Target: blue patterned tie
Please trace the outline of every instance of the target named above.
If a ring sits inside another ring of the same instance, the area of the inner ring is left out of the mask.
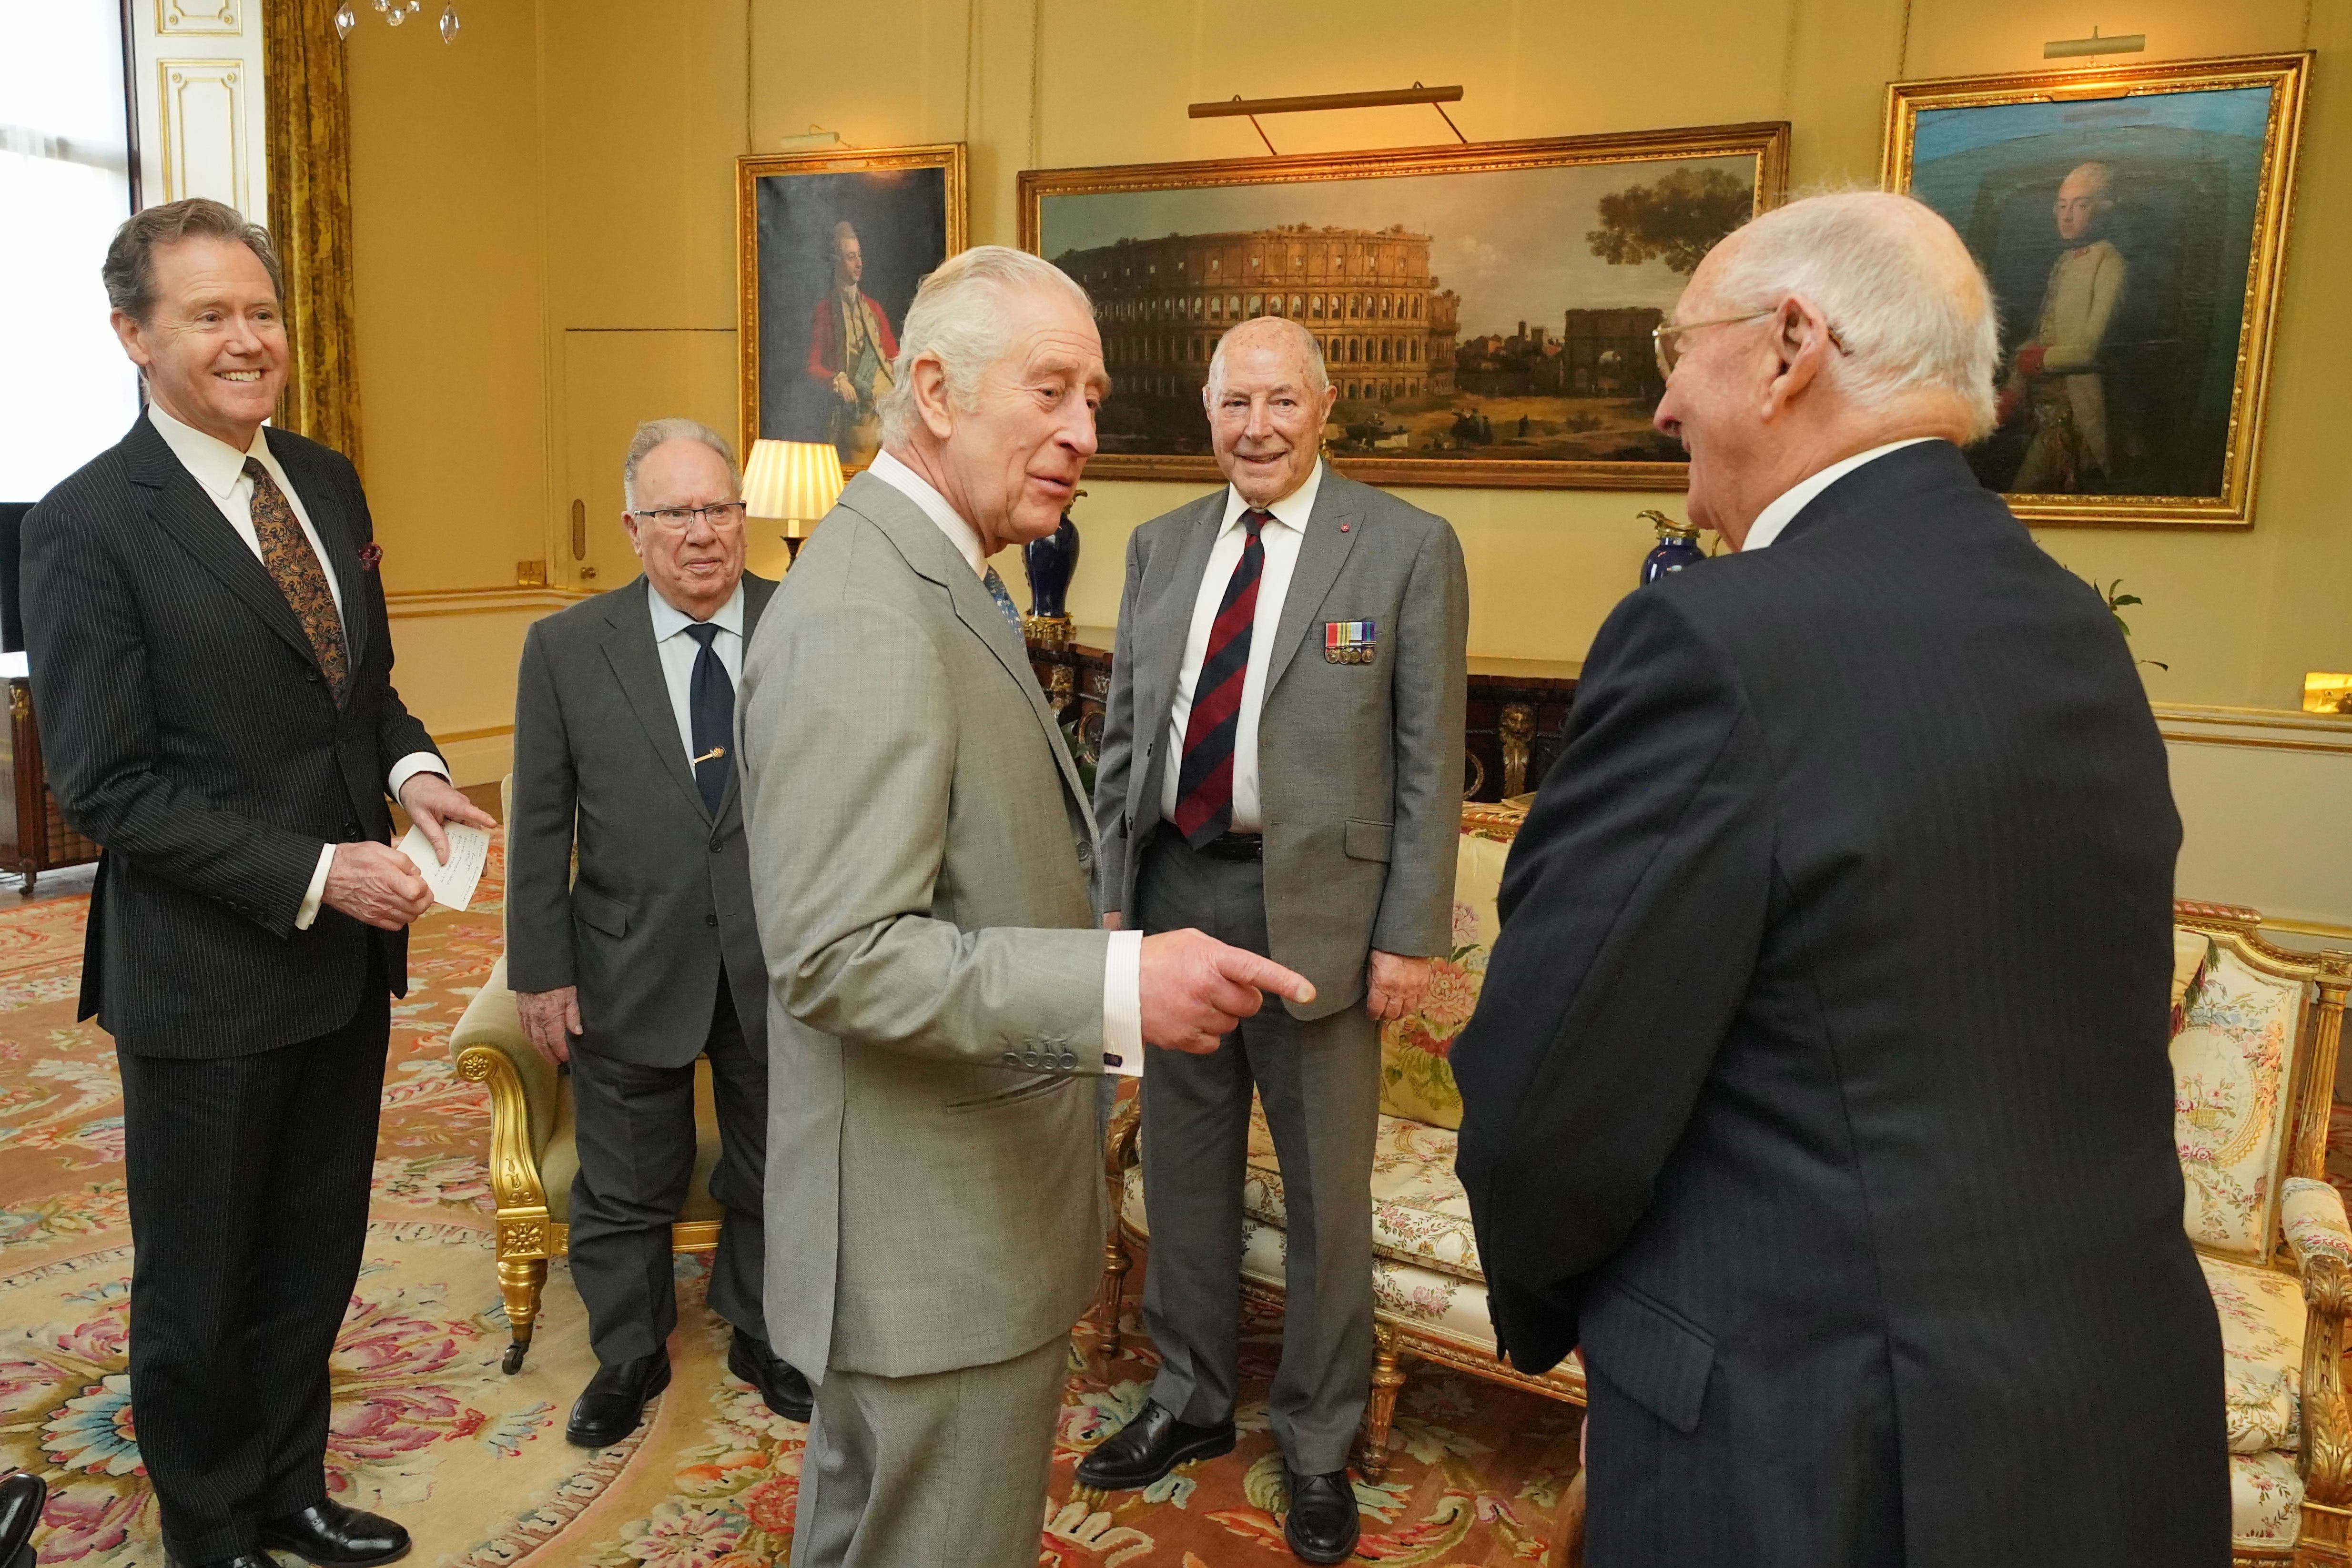
[[[986,570],[983,580],[983,585],[1016,634],[1025,636],[1024,621],[998,572],[992,565]]]
[[[731,770],[732,721],[735,694],[730,677],[713,646],[720,627],[708,622],[686,626],[685,633],[700,646],[690,674],[688,708],[693,741],[694,773],[700,795],[714,816],[718,813]]]

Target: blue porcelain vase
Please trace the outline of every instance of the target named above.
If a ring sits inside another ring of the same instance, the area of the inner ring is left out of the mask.
[[[1707,558],[1696,543],[1698,530],[1687,524],[1677,522],[1654,510],[1641,513],[1642,519],[1655,523],[1658,542],[1643,559],[1640,580],[1644,586],[1669,573],[1679,571]]]
[[[1066,510],[1055,533],[1029,542],[1024,549],[1024,564],[1031,592],[1031,615],[1042,618],[1066,618],[1066,599],[1080,555],[1080,538],[1076,524]]]

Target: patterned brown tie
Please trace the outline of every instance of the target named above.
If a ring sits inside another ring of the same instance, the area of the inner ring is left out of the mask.
[[[254,484],[250,512],[265,566],[299,619],[338,705],[341,704],[349,673],[341,623],[322,563],[311,547],[287,497],[257,459],[247,457],[243,472]]]

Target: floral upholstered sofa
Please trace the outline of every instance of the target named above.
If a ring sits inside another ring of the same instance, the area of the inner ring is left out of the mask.
[[[2339,1369],[2352,1303],[2352,1234],[2339,1194],[2323,1178],[2328,1121],[2352,953],[2299,954],[2265,942],[2252,909],[2183,902],[2176,906],[2175,1034],[2170,1047],[2187,1228],[2215,1302],[2224,1342],[2236,1563],[2344,1563],[2352,1518],[2352,1433]],[[1575,1358],[1535,1379],[1498,1361],[1465,1198],[1452,1171],[1462,1104],[1445,1057],[1472,1009],[1497,923],[1494,902],[1517,815],[1493,808],[1465,807],[1457,875],[1455,936],[1419,1014],[1386,1027],[1382,1039],[1383,1094],[1373,1187],[1377,1356],[1360,1464],[1375,1479],[1383,1469],[1403,1360],[1413,1355],[1581,1405],[1584,1375]],[[1148,1240],[1134,1100],[1112,1121],[1105,1163],[1118,1215],[1092,1330],[1115,1347],[1122,1279]],[[1277,1301],[1283,1291],[1283,1180],[1263,1114],[1254,1112],[1245,1184],[1244,1291]]]
[[[1453,1168],[1463,1103],[1446,1059],[1454,1037],[1470,1018],[1498,922],[1495,905],[1505,860],[1522,814],[1507,808],[1465,806],[1458,861],[1452,951],[1439,958],[1421,1011],[1383,1029],[1381,1111],[1373,1176],[1374,1278],[1377,1346],[1371,1400],[1358,1462],[1375,1479],[1385,1469],[1396,1398],[1407,1356],[1418,1357],[1579,1405],[1584,1400],[1582,1367],[1573,1357],[1543,1377],[1528,1377],[1498,1360],[1467,1202]],[[1118,1221],[1109,1246],[1102,1293],[1090,1321],[1104,1344],[1116,1345],[1119,1293],[1131,1252],[1149,1244],[1139,1150],[1139,1103],[1131,1098],[1111,1124],[1106,1169]],[[1284,1184],[1262,1110],[1253,1107],[1244,1187],[1244,1291],[1277,1301],[1283,1291]]]
[[[2352,953],[2294,953],[2265,942],[2253,910],[2184,902],[2176,907],[2176,1033],[2171,1045],[2177,1138],[2185,1183],[2185,1223],[2219,1313],[2224,1350],[2236,1562],[2343,1563],[2352,1511],[2352,1434],[2340,1380],[2347,1311],[2352,1309],[2352,1238],[2340,1195],[2325,1178],[2324,1164],[2346,992],[2352,984]]]

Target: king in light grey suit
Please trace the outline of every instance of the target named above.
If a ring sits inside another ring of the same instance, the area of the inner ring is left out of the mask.
[[[1287,1238],[1285,1339],[1268,1414],[1292,1475],[1286,1540],[1304,1561],[1342,1562],[1358,1536],[1346,1458],[1369,1392],[1372,1343],[1370,1180],[1378,1123],[1380,1022],[1407,1012],[1426,985],[1430,957],[1449,948],[1463,768],[1467,592],[1463,554],[1448,523],[1321,465],[1316,441],[1334,400],[1314,337],[1292,321],[1266,317],[1237,326],[1220,342],[1204,391],[1215,451],[1232,486],[1144,525],[1131,536],[1096,795],[1103,836],[1097,902],[1149,933],[1192,925],[1304,973],[1318,998],[1249,1019],[1212,1054],[1146,1053],[1142,1138],[1151,1251],[1142,1305],[1162,1362],[1148,1406],[1080,1464],[1080,1482],[1107,1489],[1149,1486],[1176,1465],[1234,1447],[1244,1164],[1253,1089],[1264,1105],[1281,1164]]]
[[[772,1071],[766,1306],[779,1350],[818,1385],[793,1557],[795,1568],[1025,1568],[1034,1563],[1071,1327],[1095,1288],[1105,1227],[1091,1074],[1145,1039],[1203,1046],[1256,1004],[1255,984],[1304,994],[1297,977],[1194,934],[1171,946],[1097,929],[1087,885],[1095,831],[1079,778],[1045,706],[990,554],[1053,529],[1094,446],[1092,410],[1108,384],[1086,296],[1048,263],[1003,247],[976,247],[927,277],[908,313],[877,463],[850,484],[792,568],[748,648],[738,715],[753,888],[767,964]]]

